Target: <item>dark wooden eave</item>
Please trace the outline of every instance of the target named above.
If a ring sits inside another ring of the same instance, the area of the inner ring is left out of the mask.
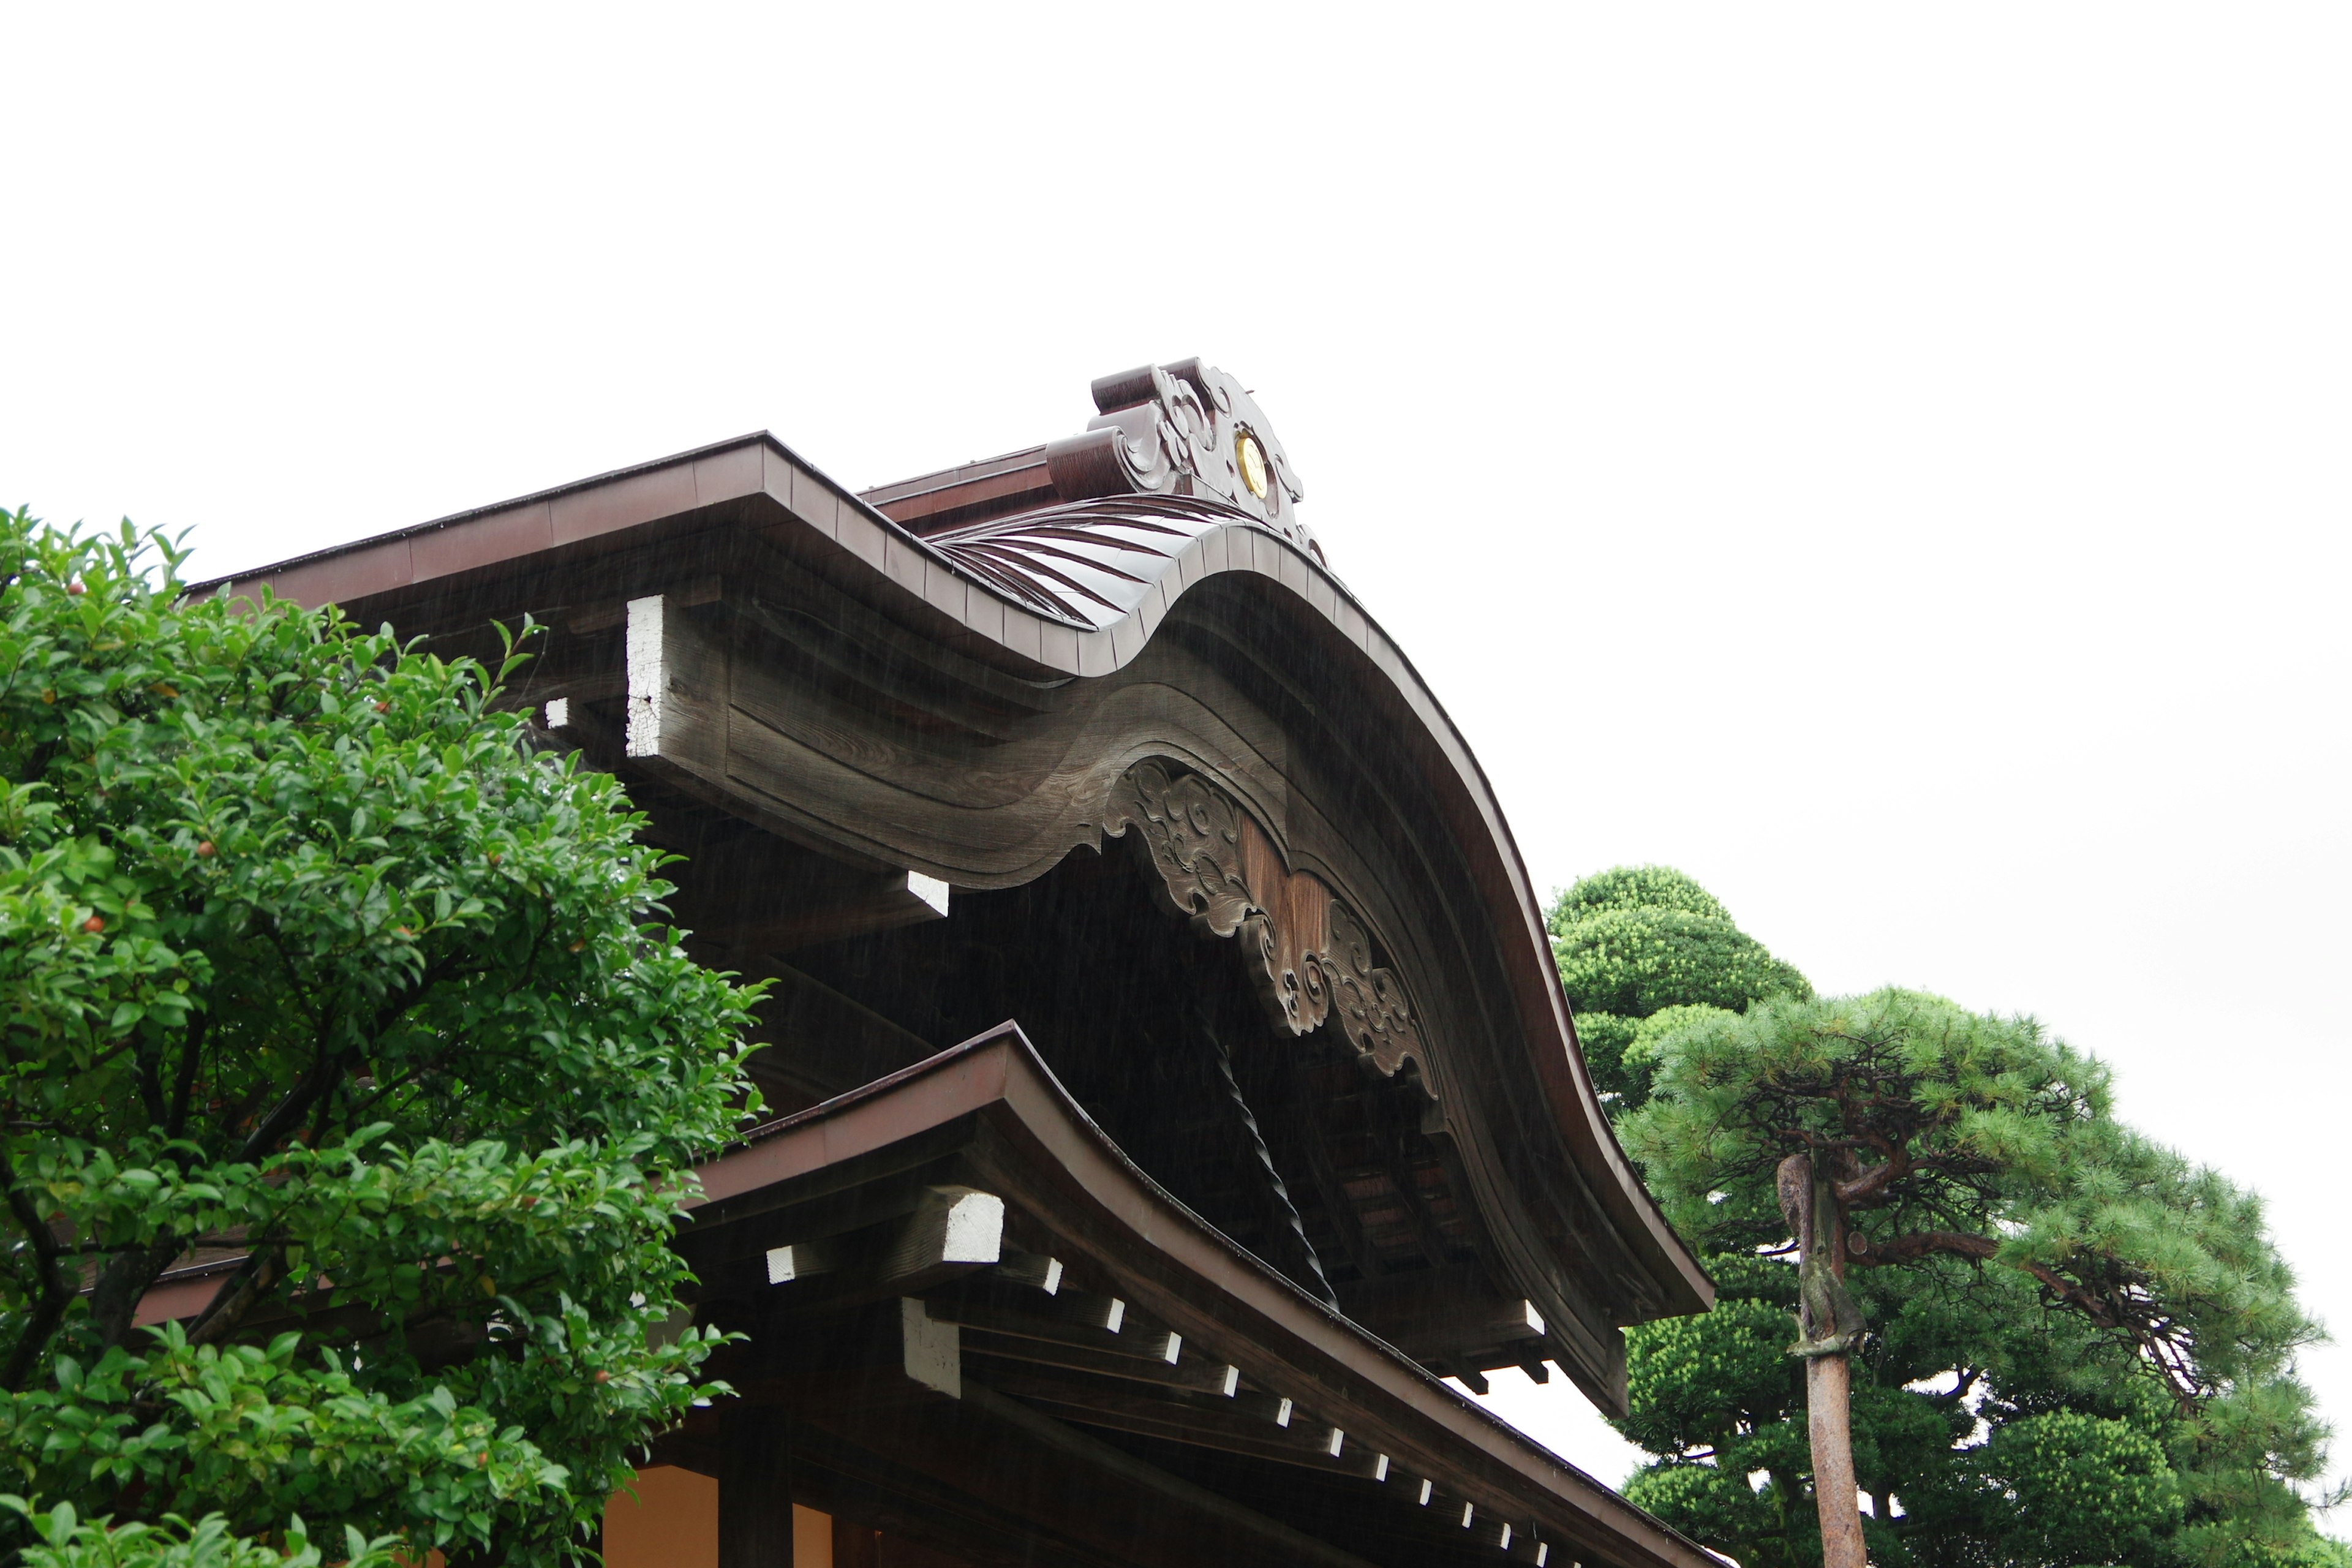
[[[706,1284],[702,1320],[752,1330],[731,1375],[753,1405],[772,1398],[819,1430],[816,1484],[857,1487],[856,1455],[869,1426],[885,1434],[875,1447],[923,1449],[936,1426],[940,1472],[920,1507],[969,1514],[957,1527],[986,1532],[995,1499],[958,1492],[959,1475],[982,1493],[992,1489],[983,1439],[1057,1452],[1062,1465],[1132,1489],[1135,1506],[1192,1513],[1202,1529],[1234,1532],[1231,1560],[1393,1563],[1508,1562],[1611,1568],[1713,1568],[1710,1555],[1518,1433],[1237,1247],[1163,1193],[1092,1123],[1010,1024],[871,1085],[754,1131],[741,1147],[707,1164],[685,1247]],[[894,1279],[874,1263],[774,1284],[772,1248],[851,1258],[859,1230],[892,1234],[887,1220],[943,1180],[1003,1199],[1013,1247],[993,1267],[933,1267],[899,1244]],[[918,1390],[888,1357],[873,1363],[866,1386],[845,1399],[841,1371],[862,1341],[841,1325],[870,1321],[887,1339],[909,1311],[959,1366]],[[1034,1560],[1080,1562],[1134,1544],[1095,1533],[1120,1526],[1063,1509]],[[691,1429],[667,1451],[676,1462],[698,1462]]]
[[[761,432],[198,585],[195,595],[273,593],[306,604],[340,603],[363,622],[399,618],[414,606],[483,595],[500,577],[524,570],[545,575],[574,563],[721,528],[745,531],[873,605],[892,622],[1019,681],[1106,676],[1136,659],[1178,598],[1213,580],[1239,577],[1264,584],[1301,620],[1328,629],[1357,655],[1366,679],[1409,721],[1395,740],[1422,754],[1451,834],[1468,849],[1480,896],[1500,933],[1512,1006],[1527,1023],[1526,1054],[1554,1121],[1648,1275],[1656,1314],[1703,1310],[1713,1299],[1713,1285],[1658,1211],[1616,1143],[1581,1058],[1550,953],[1537,895],[1482,768],[1408,658],[1328,570],[1282,537],[1241,520],[1201,527],[1166,554],[1131,608],[1093,619],[1045,614],[996,588]],[[953,880],[953,867],[923,868]]]
[[[1315,1190],[1283,1226],[1280,1173],[1264,1149],[1271,1203],[1220,1208],[1159,1150],[1137,1155],[1276,1260],[1333,1281],[1347,1310],[1444,1371],[1558,1363],[1606,1410],[1625,1401],[1622,1327],[1707,1306],[1713,1291],[1619,1151],[1581,1060],[1533,889],[1478,763],[1408,661],[1336,578],[1295,510],[1302,489],[1253,397],[1224,372],[1188,360],[1098,379],[1096,418],[1083,434],[855,496],[761,434],[206,585],[209,592],[275,591],[433,638],[436,650],[496,658],[488,626],[530,615],[552,627],[507,700],[539,710],[551,739],[627,777],[663,844],[692,858],[677,911],[712,961],[756,970],[782,952],[905,929],[874,967],[833,972],[846,996],[889,1008],[872,986],[922,942],[908,925],[946,912],[948,889],[976,900],[954,940],[984,944],[989,897],[1043,885],[1109,837],[1149,850],[1165,909],[1268,955],[1252,973],[1277,1034],[1322,1048],[1339,1034],[1374,1080],[1427,1096],[1417,1115],[1343,1085],[1352,1064],[1334,1058],[1288,1147],[1291,1182]],[[1007,1014],[1025,1018],[1097,1114],[1148,1143],[1150,1129],[1118,1121],[1118,1086],[1066,1055],[1088,1033],[1042,996],[924,1016],[899,987],[898,1023],[929,1047]],[[1183,821],[1218,820],[1247,874],[1228,879],[1146,797],[1199,791]],[[858,1080],[814,1081],[841,1042],[824,1029],[771,1058],[808,1069],[801,1105]],[[1034,922],[995,939],[1065,955],[1081,944]],[[1153,1018],[1190,1018],[1204,990],[1155,1000]],[[1159,1041],[1153,1061],[1180,1061],[1197,1041]]]

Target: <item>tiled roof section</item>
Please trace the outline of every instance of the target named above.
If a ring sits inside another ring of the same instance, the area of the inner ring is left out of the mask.
[[[1220,525],[1255,522],[1246,513],[1199,497],[1108,497],[1068,503],[955,528],[928,536],[926,542],[964,573],[1032,610],[1092,631],[1109,626],[1137,608],[1190,541]]]

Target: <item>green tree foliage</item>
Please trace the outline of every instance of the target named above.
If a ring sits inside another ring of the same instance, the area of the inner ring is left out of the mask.
[[[1758,1000],[1780,994],[1811,995],[1806,978],[1738,928],[1721,904],[1687,876],[1666,867],[1618,868],[1583,879],[1556,898],[1548,917],[1553,949],[1590,1070],[1616,1113],[1646,1099],[1650,1077],[1645,1053],[1636,1048],[1645,1021],[1669,1009],[1694,1005],[1740,1012]]]
[[[1970,1149],[2018,1157],[2038,1142],[2041,1179],[2023,1192],[1964,1170],[1960,1191],[1865,1218],[1864,1238],[1990,1222],[2020,1258],[2055,1269],[2099,1237],[2115,1256],[2146,1255],[2193,1307],[2182,1346],[2197,1398],[2178,1402],[2129,1332],[2063,1308],[2042,1279],[2012,1264],[1929,1250],[1894,1267],[1853,1268],[1849,1283],[1871,1327],[1853,1355],[1853,1447],[1859,1486],[1874,1505],[1873,1562],[1996,1568],[2105,1563],[2246,1567],[2345,1563],[2341,1549],[2315,1536],[2294,1485],[2320,1473],[2322,1432],[2291,1359],[2312,1331],[2292,1303],[2290,1278],[2262,1232],[2259,1205],[2224,1182],[2135,1138],[2105,1115],[2105,1073],[2021,1023],[1976,1019],[1933,998],[1907,998],[1959,1034],[1990,1033],[1982,1048],[2015,1047],[1978,1100],[2011,1101],[2001,1115],[1978,1104]],[[1628,1485],[1634,1500],[1752,1568],[1819,1563],[1801,1365],[1788,1354],[1798,1291],[1774,1185],[1769,1153],[1735,1113],[1711,1123],[1691,1107],[1756,1078],[1774,1029],[1854,1004],[1815,1004],[1801,978],[1773,987],[1785,1000],[1759,1008],[1759,946],[1717,928],[1710,950],[1738,960],[1679,990],[1651,981],[1660,966],[1636,958],[1614,975],[1597,941],[1578,947],[1572,999],[1652,983],[1650,1014],[1625,1031],[1630,1110],[1659,1082],[1662,1102],[1628,1124],[1629,1142],[1718,1284],[1714,1312],[1639,1327],[1630,1334],[1631,1414],[1619,1429],[1657,1458]],[[1655,896],[1662,913],[1728,918],[1687,878],[1654,868],[1592,878],[1554,905],[1554,935],[1575,929],[1580,910],[1622,909]],[[2049,1160],[2050,1129],[2036,1130],[2032,1081],[2098,1123],[2072,1164]],[[1651,1148],[1643,1121],[1676,1126],[1673,1148]],[[1751,1167],[1735,1179],[1696,1144],[1722,1139],[1722,1161]]]
[[[21,1550],[19,1560],[28,1568],[322,1568],[329,1556],[310,1540],[307,1528],[298,1517],[281,1537],[268,1542],[234,1535],[218,1513],[194,1523],[174,1517],[155,1524],[137,1521],[114,1527],[81,1520],[68,1502],[37,1513],[20,1497],[0,1495],[0,1509],[28,1525],[34,1540]],[[402,1562],[394,1537],[370,1542],[354,1530],[347,1530],[336,1568],[394,1568]]]
[[[176,553],[152,533],[91,538],[48,529],[0,513],[0,994],[5,994],[0,1173],[10,1238],[0,1289],[0,1487],[30,1500],[0,1519],[0,1542],[42,1563],[314,1562],[307,1530],[362,1568],[396,1541],[409,1557],[547,1564],[578,1556],[605,1497],[631,1475],[625,1454],[716,1388],[697,1381],[707,1339],[668,1331],[683,1273],[667,1241],[692,1181],[685,1172],[738,1124],[750,994],[696,966],[654,918],[667,888],[614,781],[531,749],[521,717],[492,710],[493,676],[287,605],[177,604]],[[170,1268],[226,1258],[222,1286],[191,1322],[141,1328],[142,1300]]]

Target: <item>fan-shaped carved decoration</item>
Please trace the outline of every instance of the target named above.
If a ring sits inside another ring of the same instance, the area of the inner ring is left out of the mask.
[[[1246,811],[1207,779],[1148,761],[1129,768],[1113,789],[1103,826],[1114,837],[1135,826],[1159,873],[1168,904],[1207,935],[1243,938],[1255,987],[1273,1019],[1294,1035],[1304,1035],[1335,1018],[1346,1039],[1385,1076],[1394,1076],[1411,1060],[1426,1092],[1425,1047],[1403,984],[1391,970],[1377,965],[1371,938],[1357,915],[1314,874],[1288,869],[1268,835]]]
[[[1322,547],[1296,514],[1304,489],[1264,414],[1236,378],[1195,358],[1098,378],[1091,387],[1099,414],[1084,434],[1048,443],[1044,457],[1055,492],[1066,500],[1139,494],[1212,499],[1280,535],[1322,562]]]

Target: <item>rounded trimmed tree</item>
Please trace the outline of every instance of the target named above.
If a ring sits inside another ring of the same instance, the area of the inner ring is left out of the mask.
[[[117,538],[48,530],[23,512],[0,518],[0,1186],[11,1235],[0,1279],[0,1462],[21,1501],[0,1529],[44,1561],[220,1561],[291,1550],[322,1528],[352,1560],[440,1550],[455,1563],[553,1563],[583,1557],[606,1495],[631,1477],[627,1452],[717,1390],[697,1378],[709,1342],[675,1320],[683,1266],[667,1244],[698,1160],[721,1145],[742,1114],[749,993],[691,963],[658,919],[666,888],[616,782],[534,748],[524,716],[496,710],[497,674],[288,604],[183,603],[171,542],[125,526]],[[160,1322],[155,1291],[175,1276],[217,1283],[190,1319]]]

